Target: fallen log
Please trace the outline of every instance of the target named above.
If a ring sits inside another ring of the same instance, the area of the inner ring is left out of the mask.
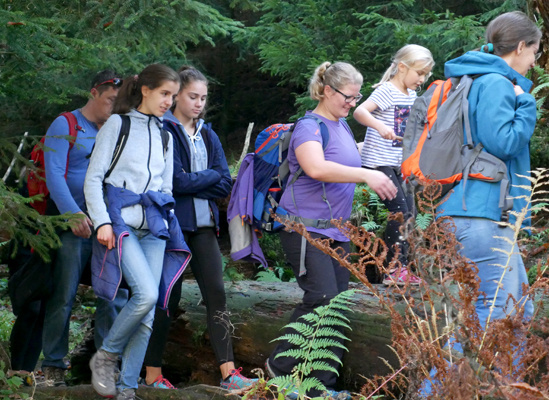
[[[243,281],[225,285],[232,326],[227,329],[232,333],[236,366],[244,366],[244,371],[250,376],[249,370],[259,367],[263,368],[265,360],[275,346],[271,341],[282,334],[281,330],[288,322],[294,307],[302,299],[302,292],[295,283],[275,283]],[[185,281],[183,287],[180,308],[183,312],[178,315],[171,328],[164,356],[164,370],[166,376],[190,376],[192,380],[215,384],[213,380],[218,383],[219,375],[214,355],[208,340],[206,329],[206,313],[198,287],[194,281]],[[360,375],[371,377],[375,374],[385,374],[390,370],[381,358],[387,360],[394,366],[398,365],[396,357],[387,345],[391,343],[390,317],[380,307],[376,298],[366,293],[357,294],[354,312],[348,315],[352,329],[347,335],[352,341],[345,343],[350,352],[345,355],[339,381],[340,386],[351,389],[357,389],[366,382]],[[361,285],[352,285],[361,290]]]

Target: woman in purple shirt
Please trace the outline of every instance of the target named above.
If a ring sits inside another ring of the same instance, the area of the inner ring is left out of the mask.
[[[315,117],[327,126],[330,134],[328,143],[324,151],[319,122],[311,118],[299,120],[291,139],[288,154],[290,170],[289,182],[300,167],[305,171],[282,196],[280,206],[291,215],[310,220],[348,219],[351,212],[355,183],[366,183],[383,199],[393,199],[398,191],[389,178],[380,172],[361,168],[361,160],[353,135],[345,121],[350,111],[362,97],[360,90],[363,80],[362,76],[352,65],[342,62],[333,63],[323,62],[315,71],[309,86],[310,97],[320,102],[308,116]],[[303,302],[297,305],[291,318],[291,323],[320,306],[327,305],[331,299],[348,288],[350,272],[333,259],[306,242],[304,266],[300,260],[302,253],[302,238],[298,233],[282,231],[280,235],[283,248],[293,269],[300,287],[304,291]],[[266,369],[270,376],[290,375],[298,360],[292,357],[275,357],[280,353],[295,347],[287,341],[281,341],[267,360]],[[333,226],[329,226],[324,229],[307,227],[313,238],[332,238],[332,248],[342,247],[346,252],[350,251],[349,239]],[[313,371],[310,376],[318,378],[326,387],[331,395],[338,394],[333,390],[337,375],[329,371]],[[343,349],[331,348],[341,360]],[[326,361],[336,369],[340,365],[331,360]],[[318,391],[309,391],[308,396],[319,396]],[[285,334],[294,333],[293,329],[288,329]]]

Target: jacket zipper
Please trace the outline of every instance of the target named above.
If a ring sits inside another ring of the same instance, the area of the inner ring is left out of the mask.
[[[152,117],[149,117],[148,123],[147,123],[149,138],[149,150],[147,163],[147,167],[149,176],[147,182],[143,191],[145,194],[150,183],[152,176],[150,169],[151,152],[152,144],[152,134],[150,128],[150,124]],[[142,229],[143,226],[145,221],[145,210],[143,206],[141,206],[142,208],[142,221],[138,229]]]

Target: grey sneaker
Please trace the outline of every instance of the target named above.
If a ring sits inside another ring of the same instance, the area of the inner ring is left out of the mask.
[[[66,386],[66,382],[64,381],[65,373],[65,369],[60,368],[52,366],[46,366],[43,370],[45,381],[46,386]]]
[[[116,400],[136,400],[135,389],[127,388],[129,389],[126,389],[118,391],[118,396],[117,394]]]
[[[117,395],[116,382],[116,374],[118,370],[118,362],[119,356],[116,354],[107,352],[101,349],[99,349],[90,360],[90,368],[92,372],[92,385],[94,389],[100,396],[107,397],[114,397]]]

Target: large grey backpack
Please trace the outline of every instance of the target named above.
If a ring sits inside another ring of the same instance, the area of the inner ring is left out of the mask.
[[[442,184],[443,191],[442,196],[446,195],[459,181],[464,180],[463,193],[469,178],[491,182],[500,182],[500,195],[499,206],[502,210],[502,219],[506,219],[508,210],[512,208],[512,199],[508,197],[509,183],[506,164],[502,160],[483,150],[482,142],[475,145],[472,139],[469,118],[469,105],[467,97],[474,79],[467,75],[462,77],[452,78],[445,81],[439,80],[432,83],[426,92],[415,101],[408,119],[403,141],[403,154],[402,173],[414,189],[419,189],[421,181],[433,180]],[[465,195],[463,201],[463,209],[466,210]]]

